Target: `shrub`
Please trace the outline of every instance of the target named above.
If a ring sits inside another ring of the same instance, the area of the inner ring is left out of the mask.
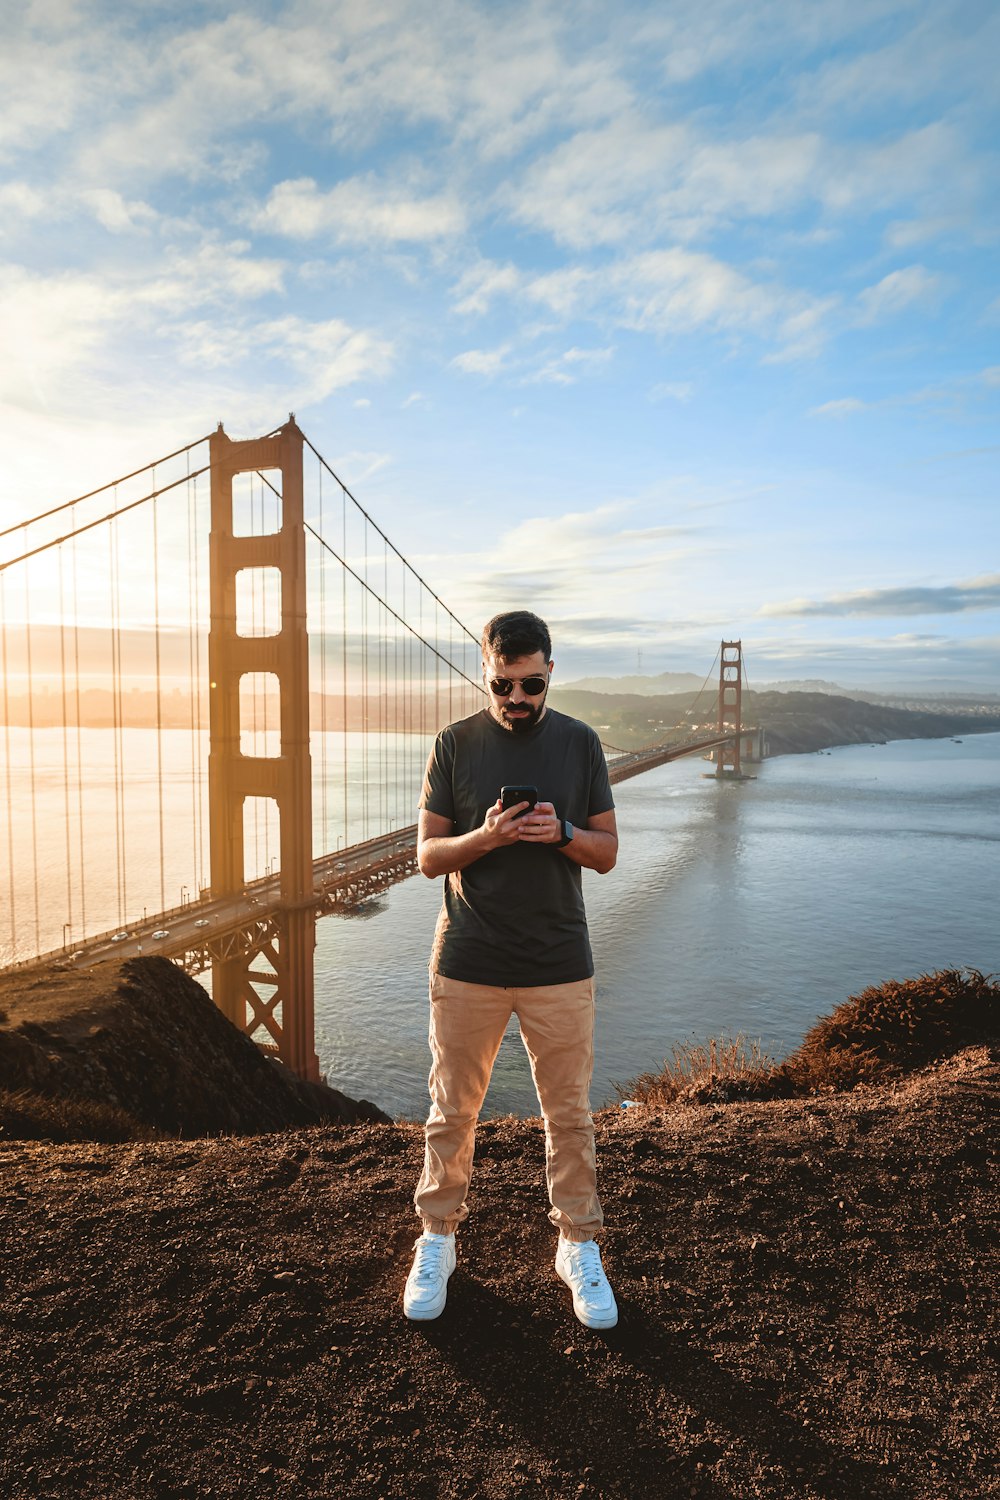
[[[947,969],[901,981],[888,981],[853,996],[812,1027],[799,1046],[776,1070],[796,1094],[820,1088],[847,1088],[882,1075],[914,1069],[955,1053],[965,1047],[1000,1038],[1000,988],[978,970]]]
[[[778,1064],[742,1034],[675,1046],[659,1072],[644,1073],[627,1085],[615,1084],[619,1097],[661,1108],[680,1102],[723,1103],[735,1100],[769,1100],[829,1090],[850,1089],[859,1083],[916,1069],[967,1047],[1000,1040],[1000,988],[978,970],[947,969],[901,981],[890,980],[854,995],[811,1028],[800,1045],[788,1058]]]

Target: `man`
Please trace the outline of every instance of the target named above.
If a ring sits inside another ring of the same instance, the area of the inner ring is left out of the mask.
[[[534,613],[516,611],[498,615],[485,626],[481,643],[488,706],[441,731],[429,759],[420,801],[418,863],[423,875],[447,877],[430,966],[431,1107],[426,1127],[425,1164],[413,1199],[423,1226],[404,1293],[404,1313],[411,1320],[435,1319],[445,1307],[448,1279],[455,1266],[455,1229],[467,1217],[476,1123],[508,1020],[516,1013],[545,1122],[549,1217],[559,1232],[555,1269],[572,1291],[575,1315],[587,1326],[606,1329],[617,1323],[617,1308],[595,1242],[604,1220],[596,1189],[596,1157],[589,1093],[593,1061],[593,966],[582,893],[581,866],[606,874],[616,863],[618,840],[610,785],[601,743],[592,728],[546,706],[552,662],[549,629]],[[534,807],[529,794],[505,808],[500,795],[503,786],[538,789]]]

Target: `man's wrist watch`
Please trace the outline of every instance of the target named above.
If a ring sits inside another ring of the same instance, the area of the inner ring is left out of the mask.
[[[561,822],[562,837],[555,847],[559,848],[563,848],[573,840],[574,834],[574,828],[571,822],[564,818]]]

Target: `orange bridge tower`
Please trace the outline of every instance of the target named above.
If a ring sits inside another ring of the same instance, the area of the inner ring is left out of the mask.
[[[718,730],[720,734],[731,729],[736,732],[733,740],[718,747],[716,777],[721,778],[742,778],[741,751],[742,725],[742,641],[723,641],[721,645],[718,705]]]
[[[267,798],[276,803],[279,825],[280,909],[261,924],[256,940],[242,952],[213,960],[213,997],[227,1018],[249,1034],[263,1027],[272,1040],[268,1045],[302,1078],[318,1080],[319,1068],[314,1046],[313,964],[316,918],[313,881],[309,682],[303,494],[303,436],[292,417],[278,432],[261,439],[233,442],[220,427],[211,438],[210,630],[209,639],[210,709],[209,797],[211,896],[238,897],[245,891],[244,799]],[[280,754],[249,757],[241,752],[240,683],[245,674],[271,674],[277,681],[280,703]],[[237,474],[279,471],[280,527],[270,534],[234,535],[233,486]],[[237,573],[252,569],[277,571],[280,588],[280,630],[274,634],[239,634],[237,616]]]

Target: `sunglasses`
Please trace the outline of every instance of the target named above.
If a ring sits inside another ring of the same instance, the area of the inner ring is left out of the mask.
[[[526,695],[535,696],[544,692],[548,682],[547,676],[539,675],[531,675],[520,680],[520,685]],[[508,697],[519,682],[506,678],[498,677],[489,680],[488,685],[492,693],[501,697]]]

